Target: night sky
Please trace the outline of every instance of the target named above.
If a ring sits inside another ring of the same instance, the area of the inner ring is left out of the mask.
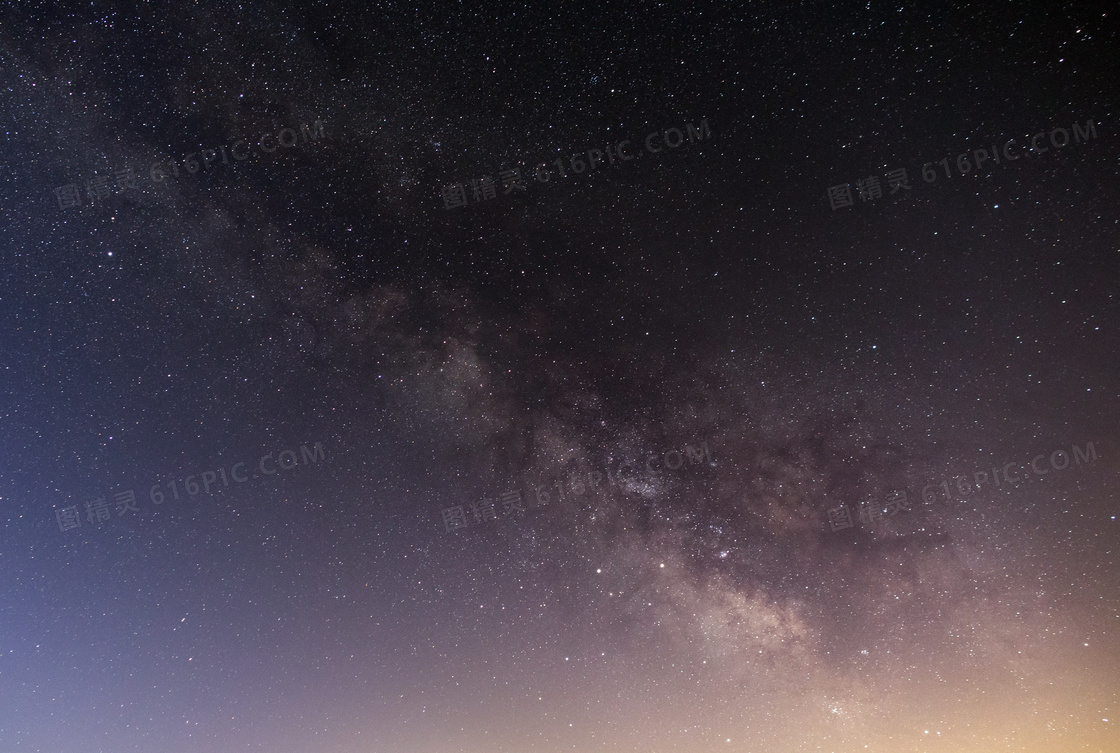
[[[1120,10],[1093,3],[533,3],[109,2],[6,4],[0,19],[0,753],[531,753],[625,751],[648,753],[1029,753],[1120,750]]]

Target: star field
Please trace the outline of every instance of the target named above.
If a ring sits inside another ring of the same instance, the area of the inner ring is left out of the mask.
[[[678,751],[682,753],[1120,751],[1119,388],[1117,29],[1110,11],[1078,4],[562,4],[208,2],[168,7],[107,1],[71,7],[25,2],[0,10],[0,255],[0,751],[66,753]]]

